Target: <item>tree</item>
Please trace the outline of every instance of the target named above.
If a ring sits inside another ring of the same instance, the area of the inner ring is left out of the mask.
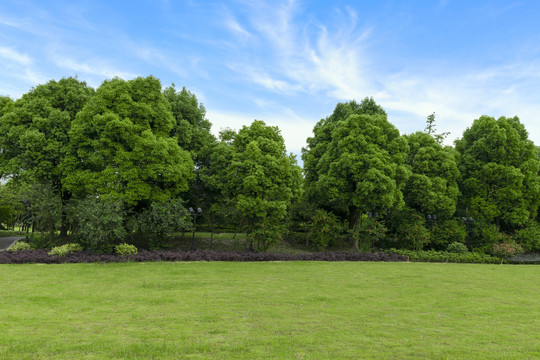
[[[404,163],[408,148],[406,140],[393,125],[388,122],[385,114],[377,111],[373,114],[349,115],[344,119],[332,123],[329,141],[325,139],[324,152],[311,171],[316,170],[316,175],[312,176],[310,185],[316,188],[318,194],[325,193],[330,201],[347,207],[349,214],[350,224],[354,231],[354,247],[359,250],[358,243],[361,215],[371,211],[381,211],[385,208],[398,207],[403,206],[403,196],[401,191],[409,172]],[[313,161],[311,157],[304,158]]]
[[[53,80],[44,85],[40,85],[25,94],[12,105],[9,100],[3,100],[5,112],[0,121],[0,150],[0,176],[10,176],[15,181],[23,181],[29,183],[40,183],[46,186],[50,185],[55,195],[60,197],[63,209],[71,197],[71,193],[65,188],[65,174],[62,164],[63,160],[69,155],[69,134],[72,122],[78,113],[94,94],[94,90],[75,78],[69,77],[57,81]],[[67,232],[65,211],[62,209],[61,235],[65,236]]]
[[[195,95],[189,91],[184,87],[181,91],[177,91],[173,83],[171,87],[166,88],[163,92],[165,99],[170,103],[172,113],[174,120],[174,125],[170,133],[171,137],[176,138],[179,146],[183,149],[189,151],[196,167],[203,166],[206,162],[211,149],[211,145],[216,141],[215,137],[210,132],[212,124],[206,117],[206,110],[203,105],[199,103]]]
[[[100,86],[91,102],[77,115],[70,132],[70,151],[64,162],[66,174],[66,188],[82,197],[88,195],[98,196],[103,199],[122,201],[125,205],[134,206],[141,200],[156,201],[164,201],[187,190],[189,181],[193,176],[193,162],[188,152],[182,149],[170,135],[175,123],[168,103],[162,94],[160,81],[152,76],[127,81],[117,78],[106,81]]]
[[[225,197],[231,198],[238,211],[246,218],[250,231],[266,222],[274,225],[284,218],[293,199],[301,194],[301,170],[292,154],[287,156],[283,138],[277,127],[268,126],[262,121],[254,121],[249,127],[245,126],[234,135],[229,131],[225,133],[212,164],[215,168],[213,185],[221,182],[221,189]]]
[[[319,175],[319,163],[324,154],[326,153],[329,145],[332,140],[332,132],[337,123],[342,120],[346,120],[351,115],[381,115],[386,116],[386,112],[371,98],[365,98],[359,103],[353,100],[346,103],[338,103],[335,108],[332,114],[326,118],[319,121],[315,126],[313,130],[314,136],[307,139],[307,147],[302,149],[302,158],[304,162],[304,169],[306,197],[309,202],[313,203],[322,208],[341,214],[347,214],[348,210],[344,205],[328,197],[326,192],[322,191],[318,185]],[[352,228],[354,220],[349,217],[349,224]]]
[[[195,168],[195,176],[190,183],[188,192],[182,196],[195,208],[201,207],[207,209],[212,205],[213,201],[212,191],[202,179],[200,174],[209,166],[211,155],[215,151],[216,139],[210,131],[212,125],[206,117],[206,110],[203,105],[199,103],[195,95],[183,87],[181,91],[177,91],[173,83],[171,87],[166,88],[163,92],[165,98],[170,104],[174,121],[174,125],[169,135],[176,139],[180,147],[189,152],[194,162]]]
[[[540,163],[535,145],[528,139],[528,134],[518,117],[509,118],[501,117],[497,121],[494,117],[483,116],[473,122],[472,126],[465,131],[462,138],[456,141],[456,149],[461,155],[459,166],[462,176],[459,186],[462,193],[460,200],[462,212],[468,211],[475,218],[488,223],[495,223],[501,228],[506,231],[525,224],[528,220],[536,217],[540,199],[540,179],[539,175]]]
[[[406,158],[406,163],[412,172],[403,191],[406,205],[415,210],[420,214],[435,214],[442,219],[449,219],[455,212],[459,193],[458,184],[459,173],[455,151],[449,147],[444,147],[429,133],[417,132],[406,137],[410,149]]]
[[[435,126],[435,113],[431,113],[433,114],[427,116],[426,124],[427,124],[425,129],[424,132],[432,136],[440,145],[444,140],[449,134],[449,132],[445,132],[440,134],[435,134],[436,129]]]

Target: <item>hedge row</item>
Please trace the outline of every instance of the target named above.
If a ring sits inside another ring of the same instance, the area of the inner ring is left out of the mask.
[[[391,249],[387,253],[403,256],[409,261],[416,262],[439,262],[462,263],[473,263],[494,264],[498,264],[502,263],[503,259],[486,254],[473,252],[463,253],[455,253],[443,251],[439,252],[435,251],[424,251],[402,250]],[[511,261],[504,260],[504,262],[510,263]]]
[[[406,261],[406,257],[397,254],[385,253],[332,252],[301,254],[294,254],[242,252],[191,251],[149,251],[143,250],[136,254],[125,256],[84,252],[71,253],[64,256],[50,256],[45,249],[11,252],[4,251],[0,253],[0,264],[13,264],[42,263],[46,264],[61,263],[124,262],[130,261],[135,262],[176,261],[224,261],[247,262],[278,261]]]

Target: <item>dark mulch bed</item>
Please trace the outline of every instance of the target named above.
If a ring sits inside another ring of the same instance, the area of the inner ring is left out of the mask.
[[[107,254],[99,254],[87,252],[72,253],[62,257],[56,256],[49,256],[47,250],[29,250],[14,252],[4,251],[0,253],[0,264],[17,264],[36,263],[51,264],[60,263],[129,262],[184,261],[223,261],[246,262],[279,261],[407,261],[406,257],[400,255],[381,253],[331,252],[302,254],[291,254],[256,252],[227,252],[205,251],[150,251],[142,250],[137,255],[122,256]]]

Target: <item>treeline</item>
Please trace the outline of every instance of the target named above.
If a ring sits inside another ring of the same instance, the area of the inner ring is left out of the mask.
[[[186,209],[203,209],[196,222],[210,231],[227,229],[247,232],[246,246],[261,251],[284,239],[319,249],[349,247],[365,251],[374,248],[430,249],[443,250],[463,244],[476,251],[493,252],[502,250],[534,252],[540,249],[540,229],[538,211],[540,203],[540,151],[528,138],[527,132],[517,117],[496,119],[485,116],[475,120],[453,147],[443,145],[445,134],[436,134],[434,115],[428,116],[426,130],[403,136],[388,120],[386,112],[370,98],[338,104],[331,115],[317,123],[302,153],[304,169],[299,167],[294,156],[287,153],[281,131],[258,120],[238,130],[225,129],[215,138],[204,108],[190,91],[172,86],[163,89],[159,79],[148,77],[126,81],[118,78],[106,81],[96,90],[76,78],[66,78],[38,86],[15,101],[6,97],[0,97],[0,176],[5,182],[0,188],[0,225],[9,228],[18,224],[65,238],[69,234],[86,248],[106,250],[119,243],[136,237],[148,239],[148,247],[158,247],[173,232],[191,230],[193,214]]]

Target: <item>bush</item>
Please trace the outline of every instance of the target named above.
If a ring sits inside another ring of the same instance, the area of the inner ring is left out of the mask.
[[[494,244],[492,250],[492,254],[499,257],[504,258],[513,256],[518,254],[522,254],[524,251],[522,247],[514,241],[510,240],[510,241],[503,242]]]
[[[133,245],[125,243],[124,243],[117,245],[115,248],[115,253],[121,256],[125,256],[130,255],[137,254],[138,252],[137,248]]]
[[[20,251],[31,250],[32,249],[30,244],[26,242],[20,241],[16,243],[6,250],[12,252]]]
[[[515,232],[513,238],[518,244],[522,246],[523,250],[527,253],[536,252],[540,251],[540,227],[537,223],[533,222],[526,227]]]
[[[85,248],[109,252],[113,250],[113,244],[117,244],[125,238],[126,234],[124,227],[125,212],[120,201],[107,201],[92,197],[74,203],[70,209],[72,218],[74,221],[74,232],[77,234]]]
[[[475,252],[470,252],[462,254],[454,253],[443,251],[439,252],[435,251],[425,251],[403,250],[389,249],[388,253],[406,257],[409,261],[416,262],[439,262],[462,263],[475,263],[498,264],[502,261],[500,258],[491,256],[487,254],[483,254]]]
[[[449,246],[448,244],[447,250],[448,252],[462,254],[467,253],[468,251],[467,247],[462,243],[458,242],[452,242]]]
[[[51,249],[48,253],[49,256],[64,256],[71,253],[75,252],[79,252],[82,251],[82,247],[78,244],[70,243],[71,244],[67,244],[60,246],[55,247]]]
[[[431,243],[436,250],[446,250],[451,243],[456,242],[460,243],[464,243],[466,239],[466,230],[465,226],[456,220],[447,220],[445,221],[441,221],[437,223],[433,226],[433,230],[431,234]]]
[[[311,220],[311,233],[310,239],[313,244],[319,250],[323,250],[336,241],[339,236],[342,229],[338,219],[334,214],[323,210],[317,210]]]
[[[247,238],[251,249],[259,251],[265,251],[269,249],[269,247],[283,240],[284,236],[286,235],[287,231],[286,227],[282,225],[270,224],[266,222],[263,222],[248,234]]]
[[[86,252],[77,252],[68,254],[64,256],[49,256],[46,250],[39,249],[31,251],[11,252],[0,252],[0,264],[50,263],[86,263],[99,262],[103,263],[132,261],[139,262],[162,261],[231,261],[235,262],[272,261],[405,261],[406,257],[397,254],[378,252],[380,253],[338,252],[291,254],[272,253],[262,252],[225,252],[203,251],[150,251],[142,250],[138,253],[129,257],[109,254],[101,254]]]

